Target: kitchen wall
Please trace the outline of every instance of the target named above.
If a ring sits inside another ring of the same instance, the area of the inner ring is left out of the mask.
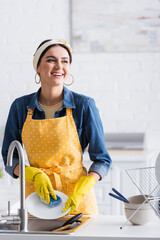
[[[79,54],[73,52],[73,62],[71,72],[74,76],[75,80],[74,85],[68,88],[73,90],[90,96],[94,98],[101,114],[105,132],[146,132],[146,148],[158,149],[160,144],[160,52],[108,53],[85,53]],[[36,91],[40,87],[34,83],[34,71],[32,65],[33,54],[41,41],[51,38],[63,38],[69,41],[71,32],[70,25],[70,0],[34,0],[30,1],[26,0],[0,0],[1,5],[0,12],[0,30],[1,34],[0,43],[0,51],[1,55],[0,60],[0,75],[1,79],[0,98],[0,127],[1,131],[0,142],[2,139],[2,134],[3,130],[11,103],[16,97]]]

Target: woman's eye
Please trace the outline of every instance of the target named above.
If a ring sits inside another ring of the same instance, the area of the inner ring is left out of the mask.
[[[57,62],[57,60],[55,59],[47,59],[47,62]],[[67,60],[63,60],[62,63],[68,64],[70,62]]]
[[[47,62],[55,62],[57,60],[52,59],[48,59]]]

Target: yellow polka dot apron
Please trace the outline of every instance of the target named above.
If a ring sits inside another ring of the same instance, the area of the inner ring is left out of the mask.
[[[79,138],[75,124],[72,114],[72,109],[68,108],[66,110],[66,116],[61,117],[57,118],[36,120],[32,119],[33,111],[32,109],[28,109],[27,117],[22,130],[22,141],[26,150],[29,162],[31,166],[39,168],[43,171],[48,175],[50,179],[54,189],[62,192],[69,196],[72,192],[76,183],[81,176],[87,175],[87,171],[82,162],[82,151],[80,143]],[[96,214],[98,213],[95,195],[93,189],[83,197],[78,209],[75,213],[81,213],[89,215]],[[32,193],[36,191],[33,183],[26,182],[26,197]]]

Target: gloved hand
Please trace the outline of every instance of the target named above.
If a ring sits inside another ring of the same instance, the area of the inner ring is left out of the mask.
[[[41,170],[37,168],[29,166],[28,165],[25,169],[25,180],[28,182],[33,182],[35,186],[36,191],[39,196],[42,200],[47,202],[47,204],[50,204],[50,195],[55,200],[57,200],[57,198],[52,186],[51,182],[48,176]]]
[[[88,175],[90,176],[84,176],[80,177],[80,178],[76,184],[74,190],[69,197],[66,203],[65,204],[65,208],[63,208],[63,212],[65,212],[71,205],[71,209],[68,214],[77,210],[83,196],[90,191],[93,186],[95,185],[96,181],[96,179],[92,176]]]

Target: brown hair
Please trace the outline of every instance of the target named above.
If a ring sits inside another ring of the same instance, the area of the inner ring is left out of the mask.
[[[70,64],[72,61],[72,55],[68,48],[64,45],[60,43],[55,43],[57,44],[53,44],[47,47],[41,54],[38,61],[37,66],[38,67],[40,63],[42,58],[49,48],[54,47],[52,46],[57,46],[57,45],[62,47],[66,49],[69,55],[70,59]],[[45,43],[52,40],[53,39],[47,39],[49,40],[44,40],[38,47],[36,51]]]

